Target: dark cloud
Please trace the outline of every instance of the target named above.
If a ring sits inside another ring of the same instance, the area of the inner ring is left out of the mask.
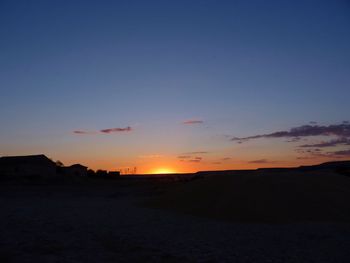
[[[107,133],[105,134],[113,133],[124,132],[128,132],[132,131],[132,129],[129,125],[128,127],[122,128],[112,128],[100,130],[101,133]]]
[[[268,163],[270,162],[266,159],[260,159],[256,160],[250,161],[247,163],[256,164],[261,164]]]
[[[214,162],[211,164],[217,164],[217,165],[222,163],[220,162]]]
[[[182,123],[186,125],[201,124],[202,124],[205,122],[201,120],[187,120],[182,122]]]
[[[227,161],[232,159],[230,157],[226,157],[221,159],[223,161]]]
[[[337,139],[336,139],[319,143],[309,144],[305,144],[298,147],[300,147],[304,148],[319,147],[321,148],[326,147],[333,147],[339,145],[350,145],[350,138],[339,138]]]
[[[306,125],[298,127],[293,128],[288,131],[279,131],[267,134],[260,134],[252,136],[244,137],[234,137],[230,139],[233,141],[242,142],[254,139],[265,138],[295,138],[299,137],[320,136],[333,136],[346,137],[350,137],[350,124],[346,123],[331,125],[327,126],[311,125]]]

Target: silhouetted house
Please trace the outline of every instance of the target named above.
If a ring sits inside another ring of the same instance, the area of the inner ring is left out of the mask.
[[[8,156],[0,158],[0,175],[5,176],[54,176],[56,173],[56,166],[55,162],[54,162],[44,155],[30,155],[28,156]]]
[[[96,171],[96,176],[101,177],[107,177],[108,176],[108,172],[106,170],[102,170],[100,169]]]
[[[108,176],[113,177],[119,177],[120,176],[120,172],[118,171],[109,171],[108,174]]]
[[[84,166],[80,164],[74,164],[68,167],[64,167],[64,173],[68,175],[81,176],[87,176],[88,167]]]

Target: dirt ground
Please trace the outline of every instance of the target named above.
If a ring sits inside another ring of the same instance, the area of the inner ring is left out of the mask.
[[[148,205],[156,200],[164,206],[164,202],[172,202],[168,198],[183,194],[198,187],[206,182],[201,179],[189,182],[181,182],[124,180],[105,182],[46,184],[28,184],[4,183],[0,184],[0,262],[122,262],[318,262],[350,262],[350,224],[342,222],[327,222],[247,223],[208,217],[201,213],[194,212],[192,215],[181,209],[173,209],[174,203],[162,208]]]
[[[152,206],[188,214],[234,222],[249,223],[270,223],[343,222],[350,223],[350,177],[331,172],[319,171],[306,172],[289,170],[283,171],[260,171],[256,170],[209,177],[184,184],[179,184],[165,192],[161,197],[154,197],[148,205]]]

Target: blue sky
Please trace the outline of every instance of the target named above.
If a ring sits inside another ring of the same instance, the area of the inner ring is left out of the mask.
[[[94,168],[101,166],[111,169],[135,165],[147,173],[149,166],[168,166],[177,171],[247,167],[252,160],[272,160],[265,165],[292,165],[297,162],[293,146],[289,143],[279,143],[261,140],[238,145],[230,140],[230,136],[243,137],[286,130],[315,122],[322,127],[349,120],[350,70],[350,4],[346,1],[59,1],[0,1],[0,122],[0,155],[27,154],[42,152],[65,163],[82,162]],[[192,164],[177,163],[179,154],[196,151],[206,151],[201,160]],[[100,134],[95,132],[103,129],[132,127],[131,131]],[[183,124],[185,120],[200,120],[201,124]],[[216,165],[224,158],[231,158],[232,162]],[[146,155],[153,156],[143,163],[140,159]],[[86,131],[90,134],[78,134],[73,131]]]

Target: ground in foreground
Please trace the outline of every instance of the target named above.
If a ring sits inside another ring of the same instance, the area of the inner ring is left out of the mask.
[[[164,201],[180,192],[185,193],[187,188],[195,188],[204,181],[199,180],[183,183],[120,180],[111,182],[80,184],[31,184],[27,185],[7,184],[0,185],[0,205],[1,209],[0,226],[0,262],[147,262],[348,262],[350,255],[350,224],[340,222],[298,222],[273,224],[269,223],[246,223],[207,217],[201,212],[190,215],[182,212],[181,205],[174,205],[179,209],[173,209],[171,204],[165,209],[155,208],[149,205],[157,200],[164,200],[160,204],[164,205]]]

